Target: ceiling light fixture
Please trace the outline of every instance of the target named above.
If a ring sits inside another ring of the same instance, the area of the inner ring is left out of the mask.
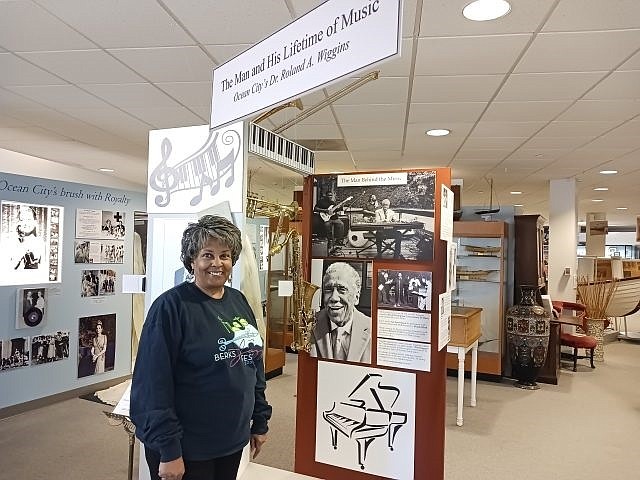
[[[510,191],[510,194],[515,195],[521,195],[522,193],[522,191]]]
[[[451,131],[447,129],[433,129],[426,131],[426,135],[431,136],[437,137],[449,135]]]
[[[629,208],[625,207],[616,207],[617,210],[626,210]]]
[[[607,191],[609,190],[608,187],[597,187],[592,190],[596,191]]]
[[[511,9],[509,2],[502,0],[475,0],[463,8],[462,13],[465,18],[474,21],[487,21],[499,18],[509,13]]]
[[[525,205],[521,204],[515,204],[514,207],[522,207]]]
[[[595,202],[602,202],[605,200],[601,199],[593,199],[590,201]]]
[[[598,173],[605,175],[611,175],[616,174],[619,172],[616,170],[603,170]]]
[[[111,168],[106,168],[102,167],[104,168],[98,168],[98,171],[107,173],[111,173],[115,172],[115,170]]]

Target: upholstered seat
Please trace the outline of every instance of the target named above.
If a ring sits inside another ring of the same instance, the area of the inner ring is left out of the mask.
[[[594,351],[597,345],[597,341],[595,337],[589,335],[578,333],[572,333],[562,332],[560,336],[560,345],[573,348],[573,372],[577,371],[577,359],[589,358],[591,368],[595,368],[594,361]],[[564,311],[571,311],[575,312],[576,318],[582,320],[583,324],[582,328],[586,333],[587,329],[585,317],[586,309],[584,305],[578,303],[561,301],[553,301],[553,307],[560,315]],[[578,356],[578,349],[584,349],[590,351],[589,356]]]

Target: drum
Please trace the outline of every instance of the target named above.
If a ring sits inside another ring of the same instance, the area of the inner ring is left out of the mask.
[[[368,240],[365,236],[365,231],[348,231],[348,241],[351,246],[355,248],[362,248],[367,244]]]

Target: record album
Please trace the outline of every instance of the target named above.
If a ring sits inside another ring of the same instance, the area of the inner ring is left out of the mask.
[[[47,289],[40,287],[20,288],[17,293],[17,304],[16,327],[18,329],[30,328],[43,326],[46,320],[47,304]]]

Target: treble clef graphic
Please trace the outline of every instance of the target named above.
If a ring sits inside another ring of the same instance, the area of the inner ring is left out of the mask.
[[[166,166],[171,153],[172,147],[170,140],[168,138],[164,138],[161,145],[161,150],[162,160],[152,172],[149,181],[149,185],[152,189],[164,193],[155,197],[155,202],[157,206],[164,207],[169,204],[172,191],[176,186],[178,181],[174,168]]]

